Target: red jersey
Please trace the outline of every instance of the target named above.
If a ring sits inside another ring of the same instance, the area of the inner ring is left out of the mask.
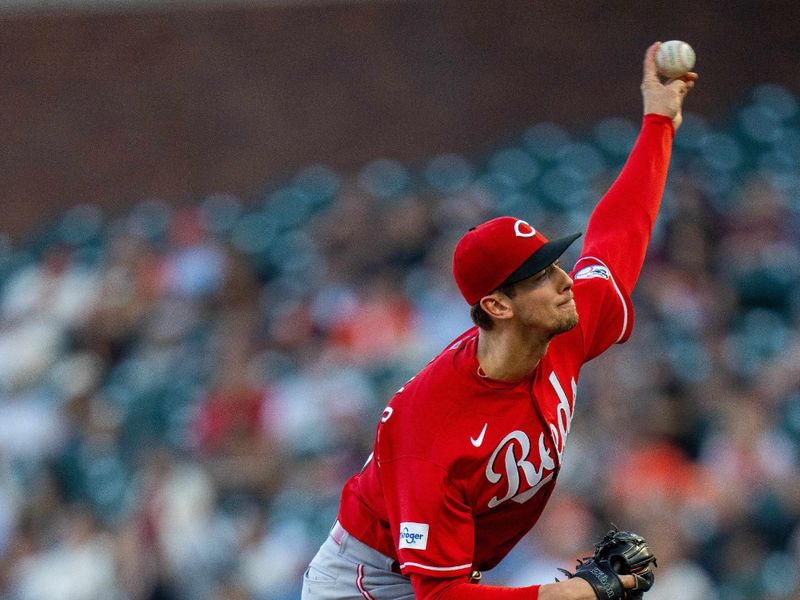
[[[397,558],[404,574],[414,572],[451,577],[494,567],[538,519],[555,485],[575,406],[575,389],[581,365],[610,345],[628,338],[633,321],[630,300],[615,282],[608,268],[591,259],[578,261],[573,291],[580,324],[569,332],[556,336],[531,376],[516,381],[494,380],[482,375],[476,356],[478,328],[469,329],[395,394],[384,413],[377,434],[374,455],[361,473],[350,479],[345,487],[339,520],[351,535],[386,555]]]
[[[402,573],[451,578],[494,567],[537,522],[556,484],[576,402],[576,387],[581,366],[616,342],[625,342],[632,329],[633,313],[629,295],[639,273],[662,194],[674,131],[668,118],[648,114],[641,135],[620,177],[592,213],[583,249],[573,271],[573,291],[580,322],[574,329],[554,337],[541,361],[529,376],[516,381],[494,380],[482,375],[476,356],[478,328],[467,330],[394,395],[380,420],[373,454],[363,469],[345,484],[338,520],[351,535],[387,556],[398,559]]]

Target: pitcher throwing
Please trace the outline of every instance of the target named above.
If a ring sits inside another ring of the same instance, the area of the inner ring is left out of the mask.
[[[634,318],[630,295],[638,279],[663,192],[674,133],[681,123],[682,102],[698,76],[694,73],[662,83],[656,71],[657,42],[646,51],[642,87],[644,114],[641,132],[622,172],[591,214],[578,261],[568,275],[557,260],[580,233],[551,240],[524,219],[508,216],[492,219],[465,233],[454,250],[453,277],[470,308],[475,327],[463,333],[392,397],[379,422],[373,452],[363,469],[345,483],[337,522],[305,573],[302,600],[375,599],[499,600],[610,599],[640,598],[654,582],[651,562],[625,570],[618,566],[629,562],[597,556],[562,582],[519,588],[473,585],[481,572],[497,565],[538,520],[557,482],[574,410],[577,380],[583,364],[630,336]],[[618,552],[641,556],[647,549],[642,537],[624,532],[613,540],[632,539],[640,546]]]

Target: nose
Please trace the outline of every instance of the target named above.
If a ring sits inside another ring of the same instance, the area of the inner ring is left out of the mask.
[[[574,283],[573,279],[569,275],[568,273],[559,267],[557,268],[562,276],[562,280],[561,291],[562,292],[570,290]]]

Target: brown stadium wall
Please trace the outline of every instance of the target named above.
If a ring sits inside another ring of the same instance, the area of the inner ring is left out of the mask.
[[[296,6],[77,12],[0,12],[0,204],[3,208],[2,230],[19,239],[66,206],[89,200],[115,211],[143,198],[158,197],[180,204],[214,192],[229,191],[251,200],[269,182],[283,179],[302,166],[319,161],[344,170],[355,169],[371,158],[389,156],[413,165],[439,152],[454,151],[477,157],[494,142],[533,122],[551,119],[575,128],[587,127],[604,115],[637,115],[640,54],[651,40],[679,37],[694,44],[703,81],[689,103],[690,109],[712,118],[724,117],[752,84],[772,80],[800,92],[800,50],[795,24],[800,22],[800,2],[598,2],[532,2],[528,0],[432,1],[418,2],[303,3]]]

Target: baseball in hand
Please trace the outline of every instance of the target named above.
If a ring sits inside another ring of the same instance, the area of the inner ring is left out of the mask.
[[[662,43],[656,54],[655,59],[658,72],[661,76],[668,78],[676,78],[684,75],[694,67],[696,58],[695,53],[691,46],[685,42],[677,40],[670,40]]]

